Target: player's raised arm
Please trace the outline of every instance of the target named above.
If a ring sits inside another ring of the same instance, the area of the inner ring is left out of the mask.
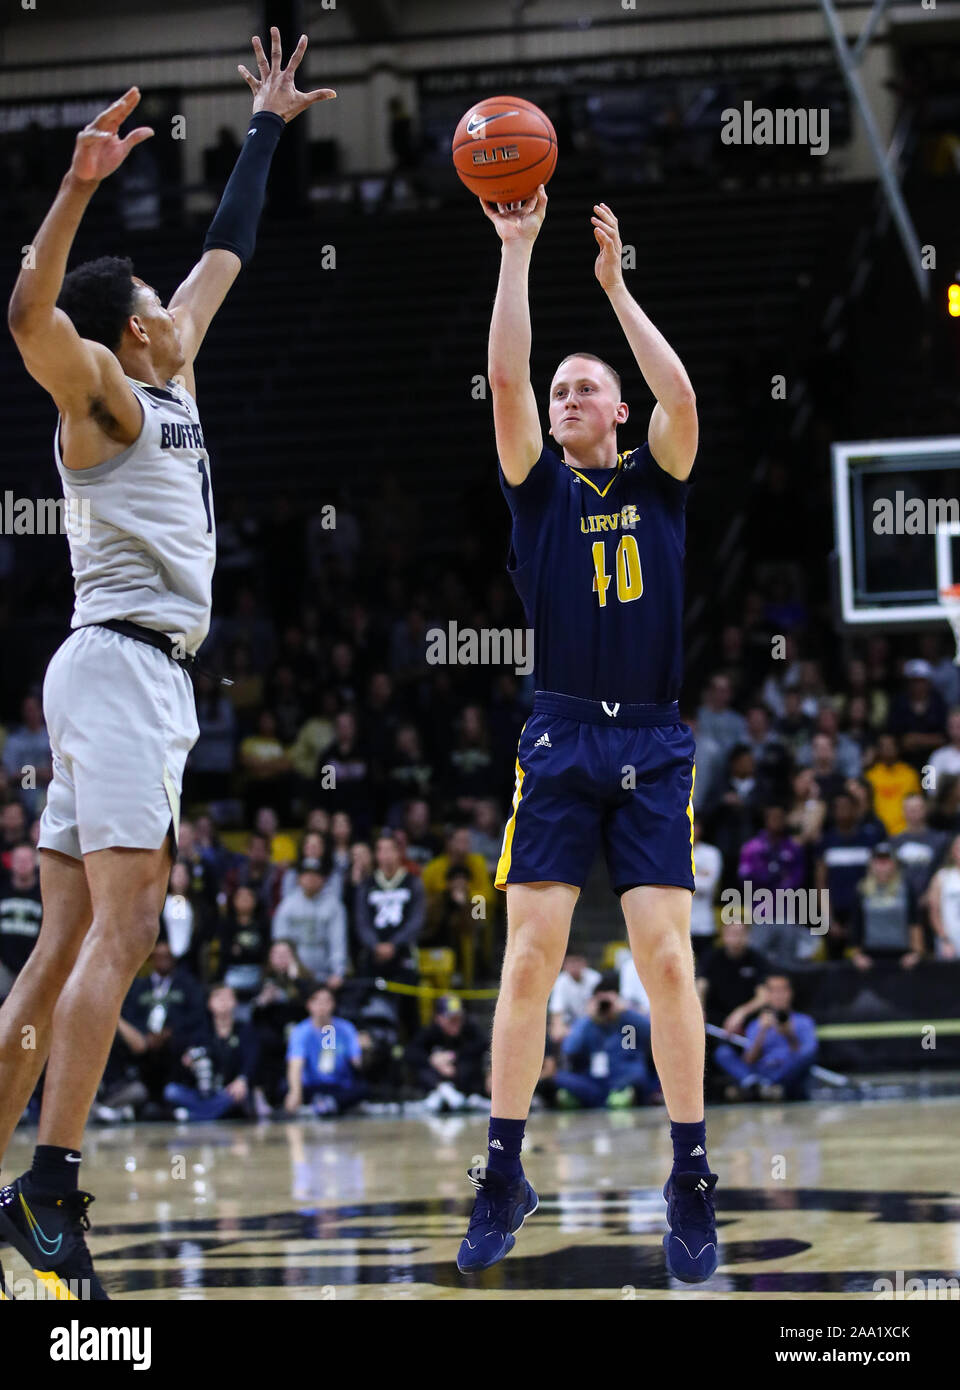
[[[606,204],[597,204],[592,219],[599,250],[595,267],[597,278],[608,297],[646,382],[656,399],[648,430],[648,443],[654,459],[664,471],[681,480],[686,479],[692,469],[698,446],[698,422],[694,390],[681,360],[626,289],[622,271],[622,243],[616,218]]]
[[[254,94],[253,113],[247,136],[205,239],[203,256],[172,297],[169,307],[177,322],[186,360],[187,387],[193,391],[191,366],[211,322],[242,267],[252,255],[272,157],[285,125],[312,104],[334,98],[337,93],[326,88],[305,92],[297,90],[294,79],[309,42],[303,34],[286,67],[281,66],[281,42],[278,28],[271,28],[271,57],[268,64],[259,36],[251,39],[260,77],[253,76],[241,63],[238,68]]]
[[[492,210],[482,198],[480,202],[485,214],[493,223],[501,239],[501,266],[488,343],[488,379],[493,399],[495,430],[500,464],[509,483],[514,486],[522,483],[542,451],[542,432],[530,375],[531,330],[528,288],[528,273],[533,244],[542,224],[548,199],[542,185],[517,213],[503,213]]]
[[[77,405],[87,411],[90,400],[96,400],[114,423],[113,437],[130,442],[141,428],[141,411],[115,355],[105,345],[80,337],[69,317],[57,305],[72,244],[86,208],[102,180],[115,171],[135,146],[154,134],[149,127],[138,127],[121,140],[116,132],[141,99],[138,89],[132,88],[78,133],[71,165],[51,207],[31,245],[31,257],[18,276],[8,306],[8,325],[29,373],[51,394],[62,413]]]

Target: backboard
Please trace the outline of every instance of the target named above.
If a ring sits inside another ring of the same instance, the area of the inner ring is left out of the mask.
[[[892,624],[915,625],[946,621],[938,593],[960,579],[960,436],[904,440],[833,443],[832,448],[835,537],[834,598],[837,618],[844,626],[881,627]]]

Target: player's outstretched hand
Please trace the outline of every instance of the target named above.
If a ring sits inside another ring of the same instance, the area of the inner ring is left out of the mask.
[[[271,26],[271,58],[268,64],[259,36],[252,37],[252,44],[259,71],[259,78],[253,76],[242,63],[237,66],[254,94],[253,113],[268,111],[280,115],[287,123],[312,104],[336,98],[336,91],[325,88],[304,92],[297,90],[294,83],[294,75],[305,53],[308,42],[306,35],[302,35],[286,67],[281,68],[281,40],[278,28]]]
[[[602,203],[594,206],[594,214],[591,219],[594,229],[595,238],[600,248],[595,264],[595,272],[598,280],[605,291],[609,292],[623,283],[622,254],[623,248],[617,219],[606,204]]]
[[[542,226],[548,201],[544,186],[540,185],[535,193],[515,211],[507,211],[505,205],[498,204],[495,209],[481,197],[479,201],[484,213],[494,225],[502,242],[521,241],[534,242]]]
[[[138,127],[121,139],[117,133],[120,126],[140,101],[140,89],[133,87],[97,116],[77,135],[70,171],[77,179],[88,182],[101,180],[115,171],[134,147],[152,136],[154,132],[151,127]]]

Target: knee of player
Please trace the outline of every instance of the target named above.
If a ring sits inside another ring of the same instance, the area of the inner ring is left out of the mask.
[[[136,972],[156,945],[160,929],[160,921],[152,895],[145,895],[142,901],[132,901],[96,914],[92,930],[96,936],[98,949],[117,962],[128,965]]]
[[[648,993],[686,989],[692,982],[694,974],[692,955],[688,944],[677,941],[668,941],[653,948],[643,963],[641,977]]]
[[[542,943],[533,938],[532,932],[530,938],[512,944],[505,957],[503,971],[503,985],[522,995],[543,994],[546,998],[555,983],[561,963]]]

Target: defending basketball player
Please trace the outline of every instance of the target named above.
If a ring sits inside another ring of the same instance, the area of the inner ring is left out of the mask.
[[[258,38],[252,42],[260,76],[239,68],[255,96],[250,128],[195,267],[165,308],[154,290],[132,273],[130,261],[104,257],[65,274],[69,252],[86,207],[98,188],[153,131],[143,126],[120,138],[117,131],[140,100],[133,87],[78,134],[71,166],[33,243],[34,265],[20,272],[10,301],[8,323],[28,371],[51,394],[59,415],[53,448],[65,496],[82,504],[90,522],[69,536],[76,597],[71,634],[50,661],[44,684],[44,711],[52,745],[54,774],[40,828],[42,927],[34,950],[0,1011],[0,1154],[4,1149],[47,1062],[33,1168],[0,1191],[0,1238],[12,1243],[57,1296],[106,1298],[85,1242],[91,1194],[77,1189],[83,1132],[130,984],[155,943],[177,832],[182,771],[198,732],[189,667],[209,628],[215,533],[208,458],[195,402],[194,361],[213,317],[253,249],[271,161],[285,125],[310,105],[336,95],[329,88],[300,93],[293,80],[308,43],[303,35],[285,68],[278,31],[272,28],[269,63]]]
[[[600,845],[623,911],[633,957],[650,1001],[652,1050],[670,1121],[675,1163],[664,1189],[669,1229],[664,1241],[670,1273],[690,1283],[708,1279],[718,1264],[712,1192],[717,1180],[707,1164],[703,1101],[704,1025],[695,989],[691,940],[694,738],[679,718],[686,483],[697,451],[698,423],[694,391],[681,361],[625,288],[618,220],[603,203],[593,209],[597,276],[655,401],[644,444],[623,453],[617,433],[630,417],[615,370],[587,352],[562,360],[552,380],[549,405],[551,447],[545,446],[530,377],[529,263],[548,203],[543,186],[518,212],[506,213],[480,202],[502,240],[499,282],[490,331],[488,377],[492,393],[501,485],[513,519],[508,567],[536,637],[537,694],[520,739],[513,810],[506,829],[495,883],[507,893],[508,934],[492,1041],[492,1104],[487,1165],[457,1262],[462,1271],[486,1268],[509,1253],[521,1223],[538,1205],[519,1160],[524,1127],[544,1056],[547,1000],[566,952],[573,908]]]

